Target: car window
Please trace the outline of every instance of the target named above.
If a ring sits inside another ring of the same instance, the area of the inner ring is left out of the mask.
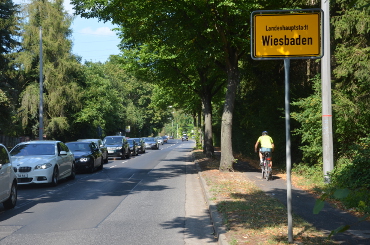
[[[69,148],[72,152],[79,151],[90,151],[91,149],[91,145],[92,143],[88,144],[90,143],[67,143],[67,144]]]
[[[9,157],[9,156],[6,149],[2,146],[0,146],[0,163],[1,165],[6,164],[10,162]]]
[[[61,142],[59,142],[60,145],[62,150],[68,152],[69,150],[68,146]]]
[[[122,138],[120,137],[106,137],[105,140],[105,144],[111,145],[116,144],[122,144]]]
[[[98,149],[98,147],[96,143],[94,142],[92,142],[90,146],[92,150],[94,150]]]
[[[21,144],[16,146],[12,149],[11,154],[13,156],[22,156],[41,155],[55,155],[55,149],[54,144]]]

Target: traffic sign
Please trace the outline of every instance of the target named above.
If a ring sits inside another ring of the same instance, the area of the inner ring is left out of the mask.
[[[292,11],[280,13],[273,13],[270,11],[254,11],[251,16],[252,26],[251,36],[252,36],[251,50],[252,58],[255,59],[271,59],[296,58],[320,58],[323,56],[322,41],[323,37],[322,18],[322,11],[318,9],[317,11],[306,12],[306,13]]]

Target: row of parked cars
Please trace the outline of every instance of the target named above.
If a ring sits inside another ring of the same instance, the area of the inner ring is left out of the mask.
[[[129,138],[124,136],[108,136],[103,139],[81,139],[76,141],[64,143],[60,141],[54,141],[48,140],[23,142],[18,144],[9,152],[5,146],[0,143],[0,203],[3,203],[4,209],[11,209],[16,205],[17,197],[17,186],[27,184],[50,184],[54,186],[58,185],[59,180],[66,178],[74,179],[77,172],[92,172],[103,169],[103,164],[108,162],[108,158],[119,158],[124,159],[140,153],[145,153],[146,149],[159,149],[159,145],[164,143],[163,138],[159,137]]]

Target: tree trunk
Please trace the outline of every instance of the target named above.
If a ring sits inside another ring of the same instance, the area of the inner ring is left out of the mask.
[[[232,126],[233,112],[236,94],[238,83],[239,85],[240,81],[238,66],[238,56],[235,49],[229,53],[227,71],[228,77],[227,92],[226,90],[225,100],[222,118],[221,133],[221,157],[219,170],[223,172],[233,171],[233,164],[235,160],[233,155],[232,140]]]
[[[205,128],[204,137],[204,147],[203,151],[207,157],[212,157],[214,153],[213,139],[212,124],[212,106],[211,102],[212,96],[210,90],[206,88],[204,88],[202,99],[204,118],[204,124]]]

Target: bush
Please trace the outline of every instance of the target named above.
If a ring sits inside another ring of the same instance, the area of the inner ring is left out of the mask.
[[[359,212],[370,213],[370,196],[369,192],[370,186],[370,172],[368,168],[370,164],[370,138],[361,138],[360,143],[351,147],[350,158],[344,159],[343,157],[340,162],[330,174],[330,187],[334,189],[338,189],[345,188],[350,190],[349,195],[342,199],[342,203],[348,208],[352,208]]]

